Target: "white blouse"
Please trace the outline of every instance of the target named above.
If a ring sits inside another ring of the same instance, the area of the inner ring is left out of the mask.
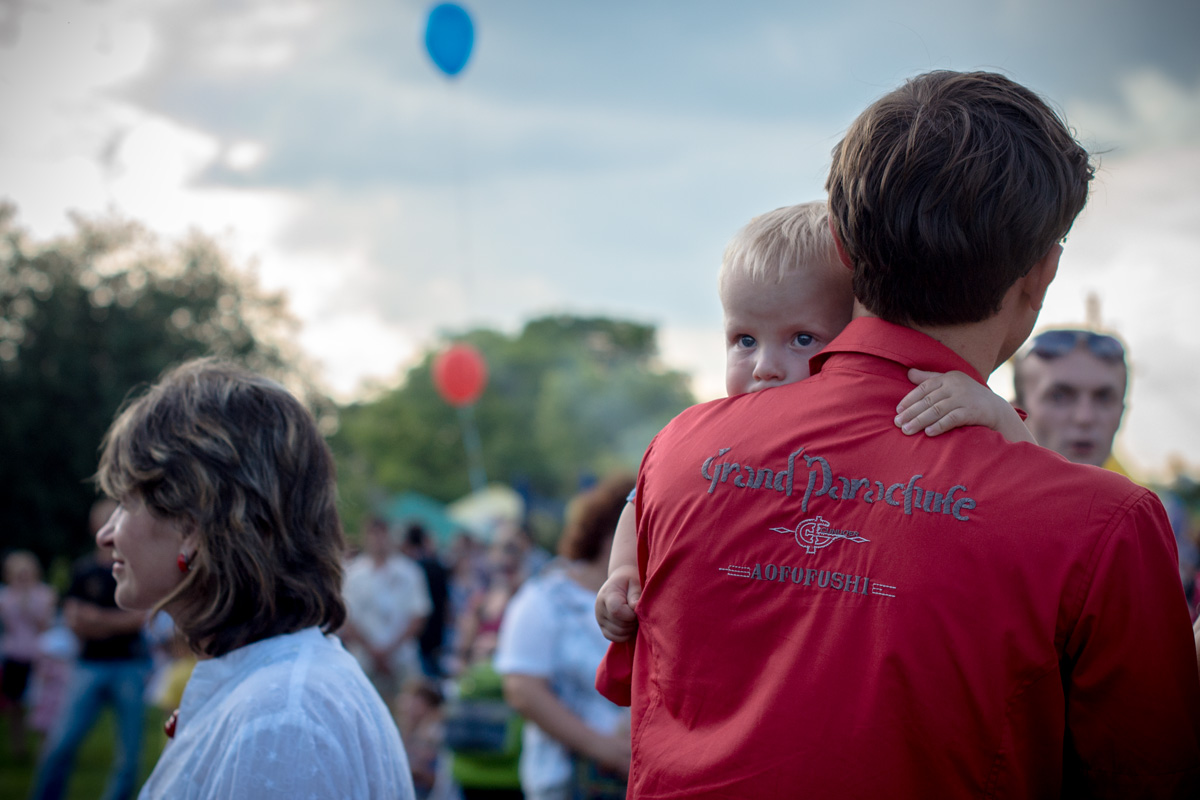
[[[312,628],[252,643],[218,658],[198,662],[183,695],[175,733],[140,793],[139,800],[207,798],[306,798],[405,799],[414,797],[410,768],[395,723],[380,697],[338,639]]]

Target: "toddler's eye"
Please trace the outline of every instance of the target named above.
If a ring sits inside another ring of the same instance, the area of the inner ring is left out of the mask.
[[[751,335],[742,335],[737,339],[739,347],[750,348],[756,344],[756,340]]]
[[[798,333],[795,337],[795,342],[802,347],[809,347],[814,343],[815,339],[811,334],[803,333]]]

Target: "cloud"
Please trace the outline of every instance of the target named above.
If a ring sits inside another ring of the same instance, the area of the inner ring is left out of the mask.
[[[1200,109],[1200,48],[1194,47],[1200,4],[1157,0],[1141,6],[1011,0],[982,9],[938,0],[918,0],[902,10],[878,0],[848,8],[787,3],[578,4],[531,0],[472,3],[478,34],[473,62],[456,82],[434,70],[420,46],[427,3],[414,0],[109,0],[43,0],[0,7],[0,102],[23,111],[0,118],[0,185],[21,205],[23,221],[40,233],[72,207],[99,212],[113,205],[168,236],[194,225],[223,236],[240,261],[257,255],[262,283],[287,290],[304,326],[303,345],[325,362],[338,391],[350,391],[361,374],[385,379],[442,331],[484,323],[510,329],[539,313],[609,314],[659,324],[665,357],[697,372],[702,396],[723,394],[723,359],[714,275],[725,242],[747,219],[770,208],[820,197],[830,148],[860,108],[910,75],[932,68],[998,68],[1061,101],[1087,141],[1109,149],[1089,209],[1073,233],[1044,321],[1079,320],[1088,292],[1101,295],[1105,316],[1127,333],[1139,372],[1125,435],[1137,452],[1156,455],[1174,441],[1200,452],[1200,443],[1157,432],[1148,411],[1167,416],[1138,392],[1157,393],[1178,358],[1191,358],[1199,330],[1169,323],[1190,318],[1198,287],[1182,266],[1195,262]]]
[[[1160,468],[1171,453],[1182,453],[1194,463],[1200,462],[1200,429],[1193,423],[1196,383],[1190,365],[1200,361],[1200,327],[1184,323],[1196,317],[1200,293],[1200,273],[1192,268],[1200,251],[1200,233],[1195,224],[1200,215],[1200,140],[1189,145],[1154,149],[1108,159],[1095,182],[1089,203],[1068,239],[1059,272],[1040,318],[1041,327],[1084,323],[1086,298],[1093,294],[1099,299],[1102,324],[1125,338],[1132,364],[1129,408],[1119,438],[1137,466],[1151,470]]]
[[[1075,101],[1067,109],[1068,118],[1092,143],[1092,148],[1101,152],[1110,151],[1118,155],[1140,151],[1170,148],[1200,142],[1200,76],[1190,83],[1174,79],[1160,70],[1150,67],[1141,67],[1121,75],[1117,81],[1118,97],[1112,102]]]

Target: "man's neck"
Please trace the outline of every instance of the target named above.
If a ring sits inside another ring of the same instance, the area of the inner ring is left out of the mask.
[[[905,326],[928,336],[953,351],[969,364],[986,380],[991,373],[1012,354],[1003,352],[1007,327],[999,314],[982,322],[959,325],[935,326],[910,325]],[[854,306],[853,317],[877,317],[857,301]]]

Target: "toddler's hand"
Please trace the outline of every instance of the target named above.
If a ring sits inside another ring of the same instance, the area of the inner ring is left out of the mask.
[[[618,567],[609,577],[598,592],[595,608],[596,618],[605,637],[613,642],[625,642],[634,636],[638,625],[636,605],[640,595],[640,583],[636,568]]]
[[[910,435],[922,430],[931,437],[962,426],[979,425],[998,430],[1005,414],[1015,414],[1010,405],[987,387],[958,371],[941,373],[910,369],[907,376],[913,383],[919,384],[900,401],[894,422],[906,434]]]

